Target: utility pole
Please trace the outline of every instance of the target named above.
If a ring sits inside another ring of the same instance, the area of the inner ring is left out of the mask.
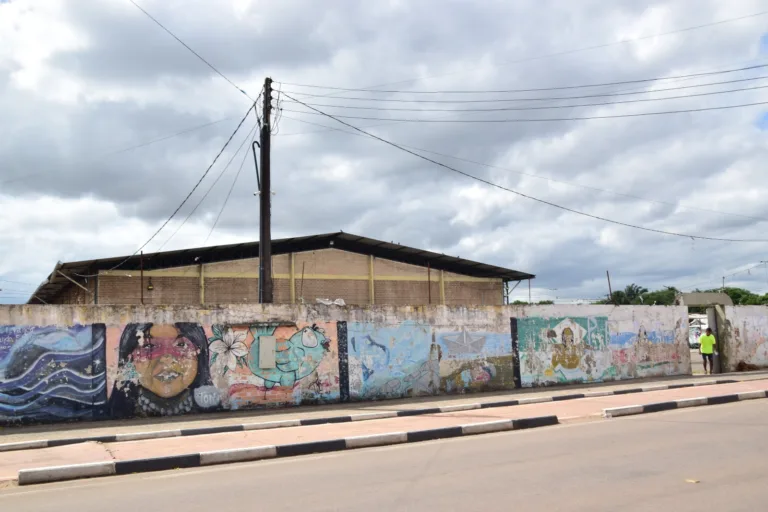
[[[612,304],[613,302],[612,290],[611,286],[610,275],[608,269],[606,272],[608,284],[609,294],[608,300],[609,304]]]
[[[260,184],[260,228],[259,251],[259,303],[273,303],[271,228],[271,195],[270,172],[270,148],[271,126],[270,122],[272,93],[272,78],[266,77],[264,84],[263,115],[260,136],[260,154],[261,160],[260,171],[261,175]]]

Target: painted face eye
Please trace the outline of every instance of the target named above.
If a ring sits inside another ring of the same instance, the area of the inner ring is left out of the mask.
[[[317,337],[316,333],[310,329],[305,329],[302,334],[302,345],[308,348],[312,348],[317,347],[319,343]]]

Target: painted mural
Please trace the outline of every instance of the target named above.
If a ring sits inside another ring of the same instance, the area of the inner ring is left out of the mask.
[[[336,348],[335,323],[300,327],[275,324],[227,325],[214,324],[209,329],[197,324],[177,323],[172,325],[130,324],[120,332],[117,374],[110,398],[110,410],[113,417],[175,415],[219,409],[236,409],[261,406],[296,405],[302,403],[320,403],[338,400],[338,370],[333,371],[333,352]],[[275,336],[275,368],[259,368],[259,341],[262,336]]]
[[[219,406],[218,392],[212,385],[209,368],[208,345],[204,330],[199,324],[178,322],[174,324],[135,323],[126,325],[120,334],[118,352],[118,373],[110,398],[110,413],[112,417],[151,416],[167,416],[199,412]]]
[[[102,416],[106,401],[105,338],[105,325],[97,324],[90,326],[79,325],[68,327],[40,326],[0,326],[0,423],[9,423],[17,421],[31,421],[38,422],[96,418]]]
[[[752,370],[768,367],[768,308],[761,306],[749,306],[733,307],[727,306],[725,310],[726,324],[726,339],[717,341],[729,370],[734,371]]]
[[[686,334],[679,320],[672,329],[660,322],[614,321],[605,316],[584,317],[533,317],[516,319],[519,342],[521,373],[523,386],[558,384],[576,382],[592,382],[680,374],[690,371],[682,359],[676,331]]]
[[[335,402],[339,400],[338,367],[336,363],[338,342],[336,334],[336,323],[301,325],[258,324],[236,326],[224,325],[213,325],[208,341],[211,353],[210,365],[214,383],[220,394],[223,407],[233,409],[260,406],[292,405]],[[274,368],[259,368],[259,347],[261,337],[267,336],[276,338]]]
[[[459,331],[447,331],[439,332],[440,360],[439,366],[441,385],[441,390],[448,393],[502,389],[511,389],[515,387],[514,376],[514,361],[510,331],[504,333],[484,332],[475,332],[463,329]]]
[[[439,347],[435,342],[429,325],[412,322],[404,322],[398,325],[378,325],[366,323],[348,323],[348,363],[350,398],[364,400],[402,397],[435,394],[439,389]]]

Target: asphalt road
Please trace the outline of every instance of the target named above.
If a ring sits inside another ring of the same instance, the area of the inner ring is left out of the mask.
[[[638,511],[746,511],[765,510],[768,499],[766,472],[768,465],[768,399],[748,402],[508,433],[297,458],[8,489],[0,491],[0,511],[31,511],[126,512],[162,510],[219,512],[248,510],[281,512],[358,511],[493,511],[497,510]]]

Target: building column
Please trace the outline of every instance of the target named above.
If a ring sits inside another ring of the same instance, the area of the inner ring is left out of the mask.
[[[446,302],[445,294],[444,277],[444,271],[440,269],[439,279],[440,299],[440,304],[445,306]]]
[[[369,254],[369,302],[372,306],[375,302],[375,284],[374,263],[374,256]]]
[[[295,275],[295,253],[290,253],[289,256],[290,263],[289,264],[289,275],[290,301],[291,305],[296,303]]]
[[[203,305],[205,304],[205,286],[204,269],[204,265],[201,263],[199,266],[199,296],[200,304]]]

